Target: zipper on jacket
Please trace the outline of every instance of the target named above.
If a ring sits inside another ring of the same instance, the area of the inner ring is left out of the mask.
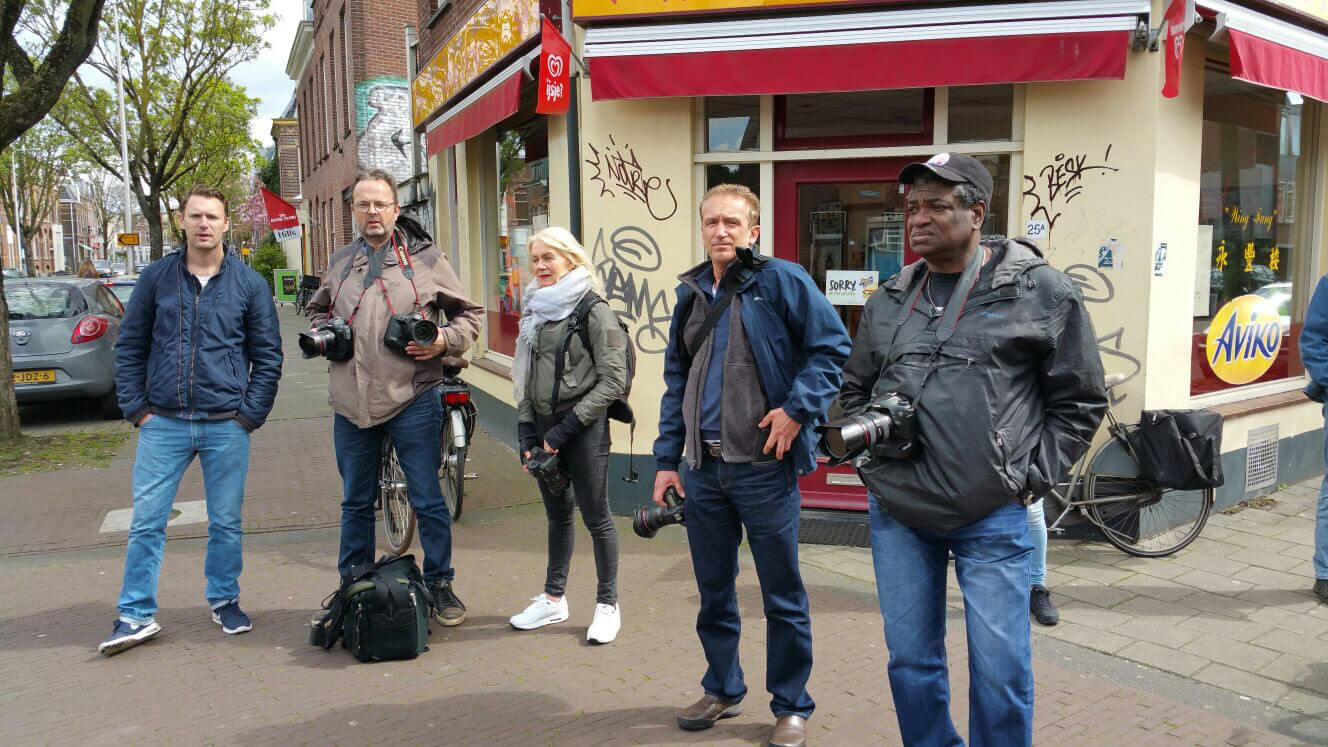
[[[198,334],[197,326],[198,320],[198,309],[202,291],[200,282],[200,288],[195,297],[195,304],[193,310],[193,321],[191,327],[191,350],[190,373],[189,402],[189,406],[186,410],[192,410],[196,400],[195,391],[195,379],[196,357]],[[190,279],[194,277],[189,273]]]

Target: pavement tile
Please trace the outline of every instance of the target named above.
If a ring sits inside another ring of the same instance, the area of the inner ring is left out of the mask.
[[[1097,629],[1063,619],[1058,625],[1049,627],[1036,626],[1037,633],[1069,642],[1104,653],[1113,654],[1132,642],[1132,639],[1126,636]]]
[[[1116,606],[1113,610],[1145,620],[1173,626],[1178,624],[1182,621],[1196,615],[1198,611],[1192,608],[1144,597],[1137,597]]]
[[[1305,636],[1277,629],[1271,629],[1250,641],[1254,644],[1281,652],[1307,658],[1313,661],[1328,662],[1328,641]]]
[[[1230,559],[1254,566],[1280,571],[1289,571],[1308,564],[1308,560],[1300,560],[1281,553],[1274,553],[1248,548],[1240,548],[1230,556]]]
[[[1148,666],[1186,676],[1190,676],[1211,663],[1208,659],[1145,641],[1134,641],[1118,651],[1117,655]]]
[[[1197,569],[1172,579],[1177,583],[1189,586],[1212,593],[1232,596],[1253,588],[1252,584],[1214,573]]]
[[[1261,674],[1279,681],[1291,684],[1301,689],[1308,690],[1324,695],[1328,695],[1328,662],[1313,659],[1308,653],[1283,654],[1260,670]]]
[[[1278,701],[1278,706],[1297,712],[1316,715],[1321,718],[1328,717],[1328,696],[1293,687]]]
[[[1077,578],[1073,578],[1066,582],[1048,586],[1051,590],[1060,595],[1105,608],[1113,608],[1137,595],[1129,590],[1087,581]]]
[[[1112,631],[1136,618],[1128,615],[1116,612],[1076,600],[1070,600],[1059,605],[1059,609],[1062,619],[1105,631]]]
[[[1102,584],[1113,584],[1124,580],[1134,575],[1131,571],[1123,570],[1097,562],[1083,559],[1058,567],[1058,572],[1081,579]]]
[[[1277,658],[1280,653],[1270,649],[1212,635],[1202,635],[1183,646],[1181,650],[1248,672],[1257,672]]]
[[[1213,663],[1193,674],[1194,679],[1204,682],[1263,701],[1275,703],[1290,690],[1289,686],[1278,681],[1219,663]]]
[[[1240,620],[1211,613],[1202,613],[1179,623],[1183,627],[1203,633],[1209,633],[1232,640],[1248,642],[1269,631],[1269,626],[1245,620]]]
[[[1249,566],[1232,577],[1258,587],[1294,591],[1313,587],[1313,575],[1309,576],[1279,571],[1253,566]]]
[[[1328,634],[1328,620],[1275,607],[1258,606],[1250,609],[1247,614],[1248,619],[1268,625],[1273,628],[1312,637],[1318,637]]]
[[[1193,587],[1162,579],[1140,573],[1128,580],[1119,584],[1118,588],[1132,592],[1141,596],[1165,602],[1177,602],[1197,592]],[[1188,573],[1190,569],[1182,569]]]
[[[1134,640],[1148,642],[1174,649],[1184,650],[1203,657],[1205,652],[1186,649],[1186,645],[1200,637],[1200,632],[1180,627],[1174,623],[1149,617],[1132,620],[1114,629],[1115,633]]]
[[[1233,528],[1222,540],[1234,545],[1270,552],[1283,552],[1294,544],[1282,538],[1273,538]],[[1290,530],[1281,530],[1282,535]]]

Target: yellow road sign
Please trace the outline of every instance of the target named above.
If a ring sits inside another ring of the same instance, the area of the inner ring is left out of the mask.
[[[135,232],[118,233],[118,243],[122,246],[140,246],[140,234]]]

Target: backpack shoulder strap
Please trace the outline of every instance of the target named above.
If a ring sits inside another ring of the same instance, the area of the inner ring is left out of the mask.
[[[568,317],[567,332],[555,360],[553,389],[551,401],[551,407],[556,408],[559,403],[561,388],[561,380],[564,370],[564,361],[570,346],[573,335],[580,335],[584,348],[589,351],[593,360],[593,349],[590,345],[588,327],[585,320],[591,308],[596,304],[605,300],[593,291],[587,291],[578,302],[576,306]]]

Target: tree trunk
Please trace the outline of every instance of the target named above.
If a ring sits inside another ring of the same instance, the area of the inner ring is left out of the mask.
[[[161,211],[160,194],[154,190],[145,195],[137,194],[139,206],[147,226],[150,250],[150,261],[156,261],[164,255],[164,239],[161,227]]]
[[[16,438],[21,434],[13,380],[10,347],[11,341],[7,305],[3,290],[3,276],[0,276],[0,441]]]

